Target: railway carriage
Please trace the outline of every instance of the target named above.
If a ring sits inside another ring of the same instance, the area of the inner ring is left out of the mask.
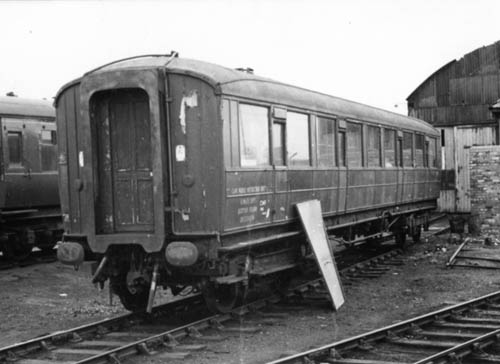
[[[284,276],[311,254],[302,233],[294,205],[300,201],[320,199],[325,225],[334,246],[350,246],[366,240],[372,241],[392,232],[402,244],[407,233],[417,239],[439,194],[439,133],[423,121],[256,76],[250,69],[230,69],[209,63],[181,58],[173,54],[134,57],[105,65],[62,87],[56,98],[59,156],[60,191],[65,233],[58,253],[60,261],[77,265],[84,259],[97,259],[93,282],[108,280],[126,308],[133,310],[150,309],[156,286],[169,287],[175,295],[188,286],[202,291],[210,307],[223,312],[233,306],[243,288],[255,280]]]
[[[55,110],[50,101],[11,97],[0,97],[0,124],[1,128],[0,151],[0,251],[10,259],[21,259],[26,257],[35,246],[45,250],[52,249],[62,233],[62,227],[59,200],[57,170],[57,140],[55,120]]]

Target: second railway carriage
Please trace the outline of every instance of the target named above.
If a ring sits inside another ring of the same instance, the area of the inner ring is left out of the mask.
[[[9,259],[21,259],[28,256],[34,246],[44,249],[52,249],[61,235],[62,227],[59,203],[57,168],[57,138],[55,120],[55,110],[50,101],[11,97],[0,97],[0,125],[1,131],[0,148],[0,251]]]
[[[300,201],[320,199],[326,227],[336,245],[350,245],[391,232],[402,242],[407,232],[417,238],[439,194],[439,134],[428,124],[419,120],[256,76],[249,70],[235,70],[204,62],[180,58],[173,54],[164,56],[143,56],[122,60],[103,66],[64,86],[57,95],[56,101],[59,142],[59,173],[65,233],[59,252],[60,261],[77,265],[85,256],[100,261],[92,280],[99,283],[108,280],[126,308],[134,310],[150,308],[156,286],[170,287],[174,295],[188,285],[202,291],[211,307],[222,312],[233,305],[242,287],[257,279],[277,276],[297,266],[310,251],[302,235],[294,205]]]

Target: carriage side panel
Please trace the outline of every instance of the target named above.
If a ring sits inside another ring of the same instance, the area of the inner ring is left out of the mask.
[[[77,127],[80,118],[79,105],[80,96],[79,87],[79,83],[66,89],[60,96],[58,100],[57,115],[58,143],[58,164],[59,182],[60,186],[59,191],[61,206],[65,228],[73,233],[82,233],[79,193],[74,183],[79,181],[78,155],[78,138]]]
[[[173,231],[177,233],[204,233],[217,231],[220,223],[219,218],[221,210],[220,192],[223,187],[221,175],[222,155],[222,123],[216,95],[213,88],[202,80],[184,75],[169,74],[170,114],[170,129],[172,164],[173,197],[171,203],[171,211],[173,218]]]

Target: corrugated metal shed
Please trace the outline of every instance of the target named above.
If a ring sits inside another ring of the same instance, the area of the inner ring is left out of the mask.
[[[432,74],[407,97],[409,115],[425,120],[441,130],[442,136],[442,153],[443,167],[447,170],[445,175],[454,176],[452,183],[442,188],[439,201],[439,206],[442,211],[454,213],[467,213],[471,212],[469,164],[469,147],[477,145],[493,145],[499,143],[499,120],[491,112],[490,107],[497,102],[500,96],[500,41],[488,46],[477,49],[467,54],[460,59],[451,61]]]
[[[500,95],[500,42],[495,43],[472,51],[460,59],[449,62],[430,76],[407,97],[409,115],[425,120],[436,126],[470,125],[493,124],[495,120],[489,110],[489,106],[496,102]]]

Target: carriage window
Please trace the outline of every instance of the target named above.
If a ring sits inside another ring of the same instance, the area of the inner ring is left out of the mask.
[[[250,167],[265,166],[269,165],[270,160],[269,153],[268,108],[250,105],[240,104],[240,163],[242,167]]]
[[[425,139],[424,141],[424,136],[416,133],[415,138],[415,166],[418,167],[425,167],[424,162],[424,145]]]
[[[41,159],[41,171],[53,171],[57,170],[57,146],[57,140],[56,131],[52,130],[42,130],[41,137],[40,147]]]
[[[276,122],[276,120],[273,124],[273,164],[276,166],[285,166],[285,124],[281,122]]]
[[[317,120],[318,122],[318,166],[335,166],[335,121],[333,120],[319,117]]]
[[[413,137],[412,133],[403,132],[403,165],[405,167],[412,167],[413,165]]]
[[[47,143],[51,144],[56,145],[57,143],[56,131],[52,130],[42,130],[41,133],[41,139],[43,143]]]
[[[396,167],[395,141],[395,132],[394,130],[384,129],[384,166],[387,168]]]
[[[287,112],[287,146],[288,166],[309,166],[310,164],[309,132],[309,124],[308,115],[291,112]]]
[[[350,123],[352,122],[347,122],[347,165],[350,167],[361,167],[363,162],[362,155],[362,128],[360,124]]]
[[[429,139],[428,152],[428,165],[430,168],[434,168],[437,167],[437,163],[436,154],[437,156],[436,149],[436,144],[437,146],[436,140],[435,138],[431,138]]]
[[[380,128],[372,126],[367,126],[367,167],[379,167],[381,164],[380,139]]]
[[[402,167],[403,165],[403,139],[398,136],[396,143],[397,148],[396,155],[396,163],[398,167]]]
[[[339,131],[339,137],[338,141],[339,145],[338,144],[339,162],[339,166],[345,167],[346,165],[346,135],[345,131]]]
[[[424,167],[428,168],[429,166],[429,143],[428,141],[424,141],[424,155],[423,157]]]
[[[9,166],[22,165],[22,132],[13,132],[9,131],[7,135],[8,137],[9,160]]]

